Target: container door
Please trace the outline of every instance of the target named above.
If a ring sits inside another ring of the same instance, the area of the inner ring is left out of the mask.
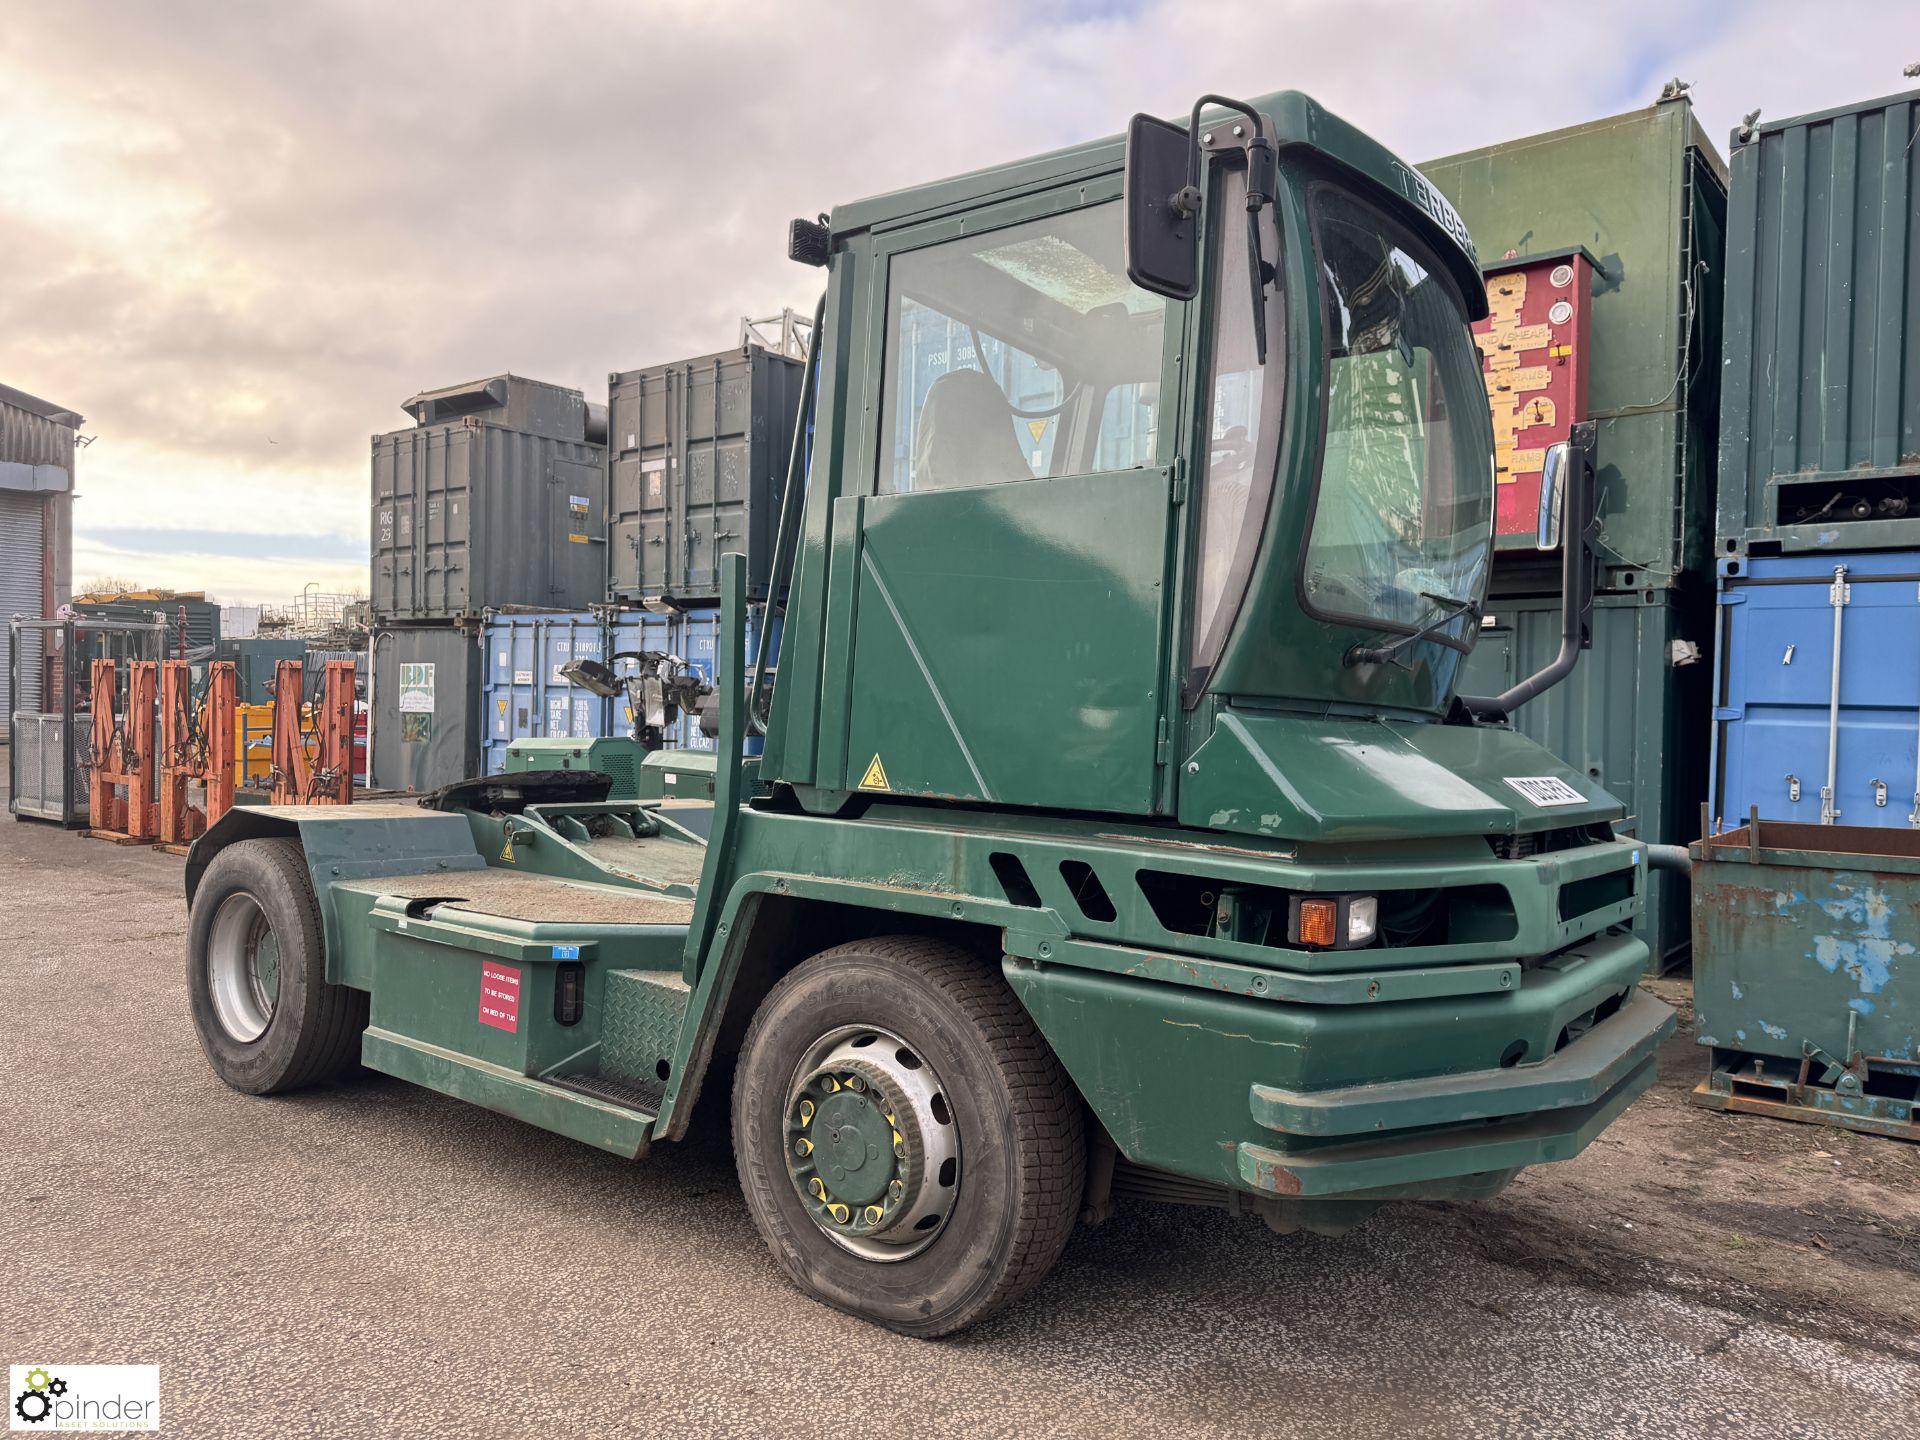
[[[1818,565],[1825,573],[1805,583],[1745,584],[1726,595],[1725,699],[1721,708],[1723,785],[1718,817],[1734,825],[1756,805],[1762,818],[1820,823],[1828,771],[1830,702],[1834,692],[1834,594],[1830,567]],[[1901,578],[1849,577],[1840,611],[1839,711],[1830,819],[1846,826],[1906,827],[1915,809],[1916,772],[1920,765],[1920,667],[1914,662],[1912,636],[1920,625],[1920,556],[1894,553],[1883,558],[1906,574]]]
[[[1156,807],[1157,733],[1164,691],[1171,511],[1171,418],[1162,437],[1161,403],[1179,395],[1180,316],[1125,279],[1118,178],[1007,204],[959,232],[949,221],[920,226],[883,241],[875,276],[873,352],[884,357],[882,396],[867,428],[873,492],[835,501],[832,573],[847,576],[854,612],[847,644],[843,749],[823,757],[821,782],[844,789],[1148,814]]]
[[[559,609],[600,600],[606,565],[602,550],[606,543],[605,473],[599,465],[554,457],[548,461],[546,481],[553,511],[551,523],[550,602]]]
[[[486,431],[461,428],[447,431],[440,445],[432,447],[440,462],[429,466],[422,514],[415,521],[424,528],[425,572],[425,614],[437,617],[463,616],[473,608],[471,595],[473,550],[471,528],[471,502],[484,460]]]

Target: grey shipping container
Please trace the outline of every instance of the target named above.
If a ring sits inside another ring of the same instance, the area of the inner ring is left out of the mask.
[[[480,773],[480,692],[483,658],[476,632],[461,626],[384,627],[372,635],[372,677],[369,782],[376,789],[428,792]]]
[[[1859,547],[1920,547],[1920,252],[1920,90],[1736,131],[1732,139],[1718,533],[1721,554]]]
[[[457,422],[394,432],[372,438],[372,520],[371,596],[374,613],[382,622],[460,619],[494,608],[579,609],[604,597],[606,556],[605,453],[601,446],[534,435],[471,418]]]
[[[1680,844],[1698,838],[1701,802],[1706,798],[1710,736],[1711,666],[1705,661],[1712,628],[1710,596],[1651,591],[1599,597],[1593,613],[1593,649],[1583,654],[1571,676],[1515,712],[1513,726],[1612,792],[1627,808],[1620,830],[1650,842]],[[1555,596],[1488,599],[1486,620],[1461,682],[1464,693],[1493,695],[1546,665],[1557,652],[1560,638],[1560,602]],[[1659,871],[1651,875],[1647,910],[1636,931],[1651,950],[1650,971],[1660,974],[1684,961],[1690,945],[1690,894],[1684,878]]]
[[[589,434],[589,409],[580,391],[505,373],[479,381],[423,392],[402,403],[404,408],[421,428],[473,417],[514,430],[565,441],[596,441],[605,437]]]
[[[611,523],[607,581],[609,596],[624,602],[668,598],[693,604],[718,598],[719,556],[730,550],[745,554],[749,595],[764,597],[805,366],[754,345],[693,359],[609,376]]]
[[[1726,169],[1684,99],[1424,163],[1419,169],[1458,209],[1487,264],[1584,247],[1596,259],[1587,375],[1589,417],[1597,421],[1600,584],[1610,590],[1710,585],[1719,386],[1720,294],[1727,198]],[[1496,571],[1531,572],[1543,583],[1557,583],[1557,563],[1518,550],[1496,557]]]

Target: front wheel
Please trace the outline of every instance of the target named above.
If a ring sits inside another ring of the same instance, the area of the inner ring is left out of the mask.
[[[749,1209],[777,1261],[796,1284],[826,1303],[903,1333],[930,1338],[963,1329],[1010,1302],[1050,1271],[1066,1242],[1081,1202],[1085,1161],[1080,1101],[1051,1051],[992,964],[952,944],[918,937],[892,937],[845,944],[807,960],[776,986],[758,1012],[743,1046],[732,1109],[736,1158]]]
[[[239,842],[216,854],[197,889],[190,916],[187,977],[190,1008],[202,1047],[218,1077],[235,1089],[256,1095],[285,1091],[328,1079],[355,1064],[368,1013],[366,993],[326,982],[322,920],[299,842],[288,837]]]

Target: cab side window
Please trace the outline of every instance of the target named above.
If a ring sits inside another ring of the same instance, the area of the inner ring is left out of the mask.
[[[1127,280],[1121,254],[1121,207],[1117,200],[898,254],[890,260],[878,483],[881,494],[946,489],[1138,467],[1153,463],[1160,415],[1159,385],[1166,302]]]

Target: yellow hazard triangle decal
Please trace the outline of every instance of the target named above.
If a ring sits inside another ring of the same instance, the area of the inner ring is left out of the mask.
[[[880,758],[876,752],[859,783],[858,789],[885,791],[890,790],[890,785]]]

